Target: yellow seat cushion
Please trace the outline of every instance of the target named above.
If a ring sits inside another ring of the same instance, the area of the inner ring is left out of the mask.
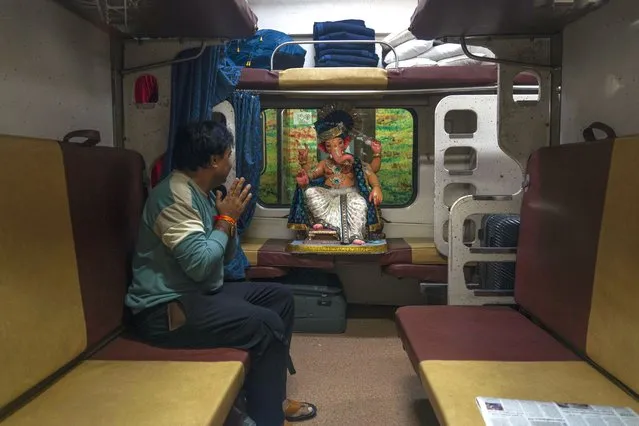
[[[338,68],[292,68],[279,72],[279,89],[311,89],[332,88],[369,90],[382,89],[386,89],[388,84],[387,72],[384,68],[368,67],[342,67]]]
[[[159,426],[163,425],[198,426],[222,426],[243,383],[244,372],[242,363],[238,362],[105,361],[88,361],[81,364],[49,389],[7,419],[5,426],[46,425],[50,426],[77,425]]]
[[[639,170],[636,165],[639,160],[639,137],[635,136],[616,140],[614,145],[599,236],[586,347],[588,356],[596,363],[636,392],[639,392],[639,365],[636,361],[639,354],[639,340],[636,336],[639,325],[639,312],[637,305],[639,290],[637,283],[639,247],[636,242],[639,231],[639,199],[628,195],[634,192],[639,181]]]
[[[70,215],[63,156],[60,146],[56,141],[0,135],[0,181],[2,185],[2,208],[0,214],[0,406],[11,401],[79,355],[86,348],[86,327],[77,267],[75,247]]]
[[[260,249],[268,239],[264,238],[259,239],[255,238],[253,239],[247,239],[242,241],[241,244],[242,249],[245,254],[250,265],[254,266],[258,265],[258,253]]]
[[[583,403],[629,407],[639,412],[639,403],[607,379],[585,362],[577,361],[543,362],[449,361],[422,361],[420,365],[420,376],[441,425],[483,426],[485,424],[475,400],[477,396],[530,400]]]
[[[447,264],[447,259],[441,255],[437,249],[433,240],[432,239],[418,238],[404,238],[404,240],[411,248],[412,264]]]

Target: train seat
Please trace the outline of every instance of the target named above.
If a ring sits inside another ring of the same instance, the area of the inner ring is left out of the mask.
[[[126,316],[123,299],[130,276],[130,258],[145,197],[143,181],[144,164],[139,154],[121,149],[11,136],[0,136],[0,176],[4,184],[2,194],[4,208],[0,213],[0,233],[3,243],[0,247],[0,302],[3,343],[0,349],[0,360],[4,366],[0,386],[0,417],[7,425],[56,424],[175,424],[179,423],[222,425],[242,387],[248,359],[246,352],[230,349],[189,351],[154,348],[126,337]],[[187,406],[174,404],[175,400],[186,401]]]
[[[475,401],[478,396],[501,398],[581,403],[630,407],[638,411],[639,369],[633,360],[639,357],[639,339],[634,338],[639,324],[639,311],[636,307],[639,291],[635,281],[639,273],[637,237],[639,233],[639,200],[631,195],[639,182],[639,137],[539,149],[531,157],[528,164],[529,178],[522,205],[515,289],[516,307],[472,306],[415,306],[398,308],[396,315],[398,329],[407,353],[420,377],[442,425],[484,425]]]

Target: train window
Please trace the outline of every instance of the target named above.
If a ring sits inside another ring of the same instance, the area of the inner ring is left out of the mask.
[[[262,117],[264,123],[265,165],[260,182],[259,203],[265,207],[289,207],[296,185],[295,176],[299,170],[297,149],[309,146],[309,158],[313,164],[324,158],[325,154],[317,148],[316,133],[313,126],[317,118],[317,109],[264,109]],[[417,159],[416,155],[417,127],[416,116],[412,110],[400,108],[361,108],[357,110],[362,120],[362,133],[381,141],[382,147],[382,168],[377,174],[381,182],[384,193],[383,207],[405,207],[415,199]],[[360,157],[364,161],[369,162],[373,159],[371,148],[358,138],[347,150]]]

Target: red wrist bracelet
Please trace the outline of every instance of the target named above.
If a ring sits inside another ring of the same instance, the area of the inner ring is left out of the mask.
[[[227,215],[218,215],[214,217],[215,221],[222,220],[229,222],[230,224],[234,226],[236,225],[236,221],[234,219]]]

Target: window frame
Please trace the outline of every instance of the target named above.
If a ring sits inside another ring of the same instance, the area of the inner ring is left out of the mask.
[[[410,207],[416,200],[418,196],[419,168],[419,125],[417,112],[414,107],[410,107],[395,105],[381,105],[377,106],[357,105],[355,109],[403,109],[411,114],[413,124],[412,128],[413,132],[412,157],[412,171],[411,182],[413,190],[411,196],[406,203],[400,204],[387,205],[383,201],[379,208],[383,209],[402,209]],[[260,178],[264,175],[268,167],[267,149],[266,140],[266,121],[264,120],[267,110],[276,110],[276,130],[278,133],[277,166],[277,184],[278,192],[281,187],[281,169],[280,164],[282,160],[281,131],[281,115],[284,110],[297,109],[319,109],[322,107],[304,106],[295,107],[291,106],[282,107],[278,106],[262,106],[260,113],[262,118],[263,128],[262,142],[263,152],[263,163]],[[274,210],[290,208],[290,204],[272,204],[264,203],[259,196],[256,203],[263,209],[268,210]],[[382,169],[384,163],[382,158]],[[384,185],[382,181],[382,189]]]

